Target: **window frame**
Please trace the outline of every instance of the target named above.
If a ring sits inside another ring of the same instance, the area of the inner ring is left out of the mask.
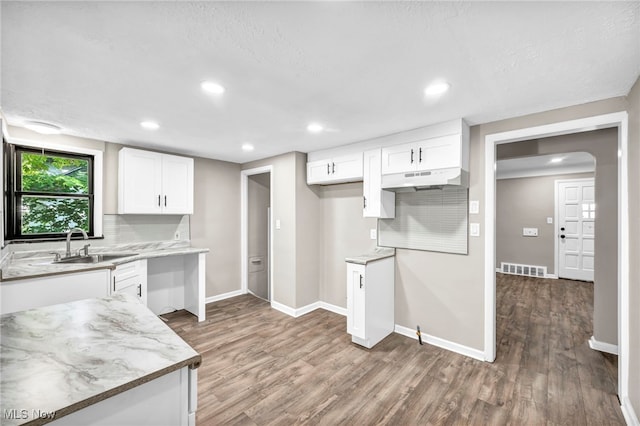
[[[16,150],[27,152],[36,152],[43,151],[55,155],[75,157],[91,157],[92,167],[89,178],[92,188],[89,195],[91,216],[89,220],[90,227],[88,234],[92,238],[102,238],[102,197],[103,151],[70,145],[53,144],[45,142],[10,138],[5,138],[3,147],[5,172],[3,177],[4,189],[4,205],[5,209],[4,222],[4,237],[5,243],[31,241],[46,241],[65,240],[66,234],[60,233],[22,235],[17,228],[19,211],[16,212],[18,196],[30,191],[18,191],[16,186],[18,161]],[[73,194],[59,193],[43,193],[33,191],[34,195],[51,196],[49,195],[64,196],[71,198],[86,198],[87,196],[78,197]]]

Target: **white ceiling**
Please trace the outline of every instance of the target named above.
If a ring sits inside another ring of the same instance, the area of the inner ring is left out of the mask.
[[[475,124],[627,94],[640,73],[640,2],[155,2],[2,2],[1,106],[10,124],[19,125],[27,118],[58,124],[68,134],[243,163],[292,150],[309,152],[462,117]],[[452,84],[451,90],[438,100],[424,99],[423,88],[431,81],[444,78]],[[219,100],[204,94],[198,85],[205,79],[217,80],[228,89]],[[331,131],[313,135],[304,130],[309,121],[323,122]],[[140,120],[155,119],[162,126],[155,132],[139,128]],[[245,154],[239,146],[250,141],[257,149]]]
[[[554,154],[520,157],[498,160],[496,163],[496,179],[505,179],[540,176],[557,175],[575,173],[595,172],[595,158],[590,154],[586,152],[572,152],[563,154]],[[553,159],[561,159],[561,162],[554,162]]]

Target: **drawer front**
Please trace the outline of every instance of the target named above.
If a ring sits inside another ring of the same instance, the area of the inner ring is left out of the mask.
[[[126,280],[133,277],[137,277],[140,273],[140,261],[134,261],[136,262],[131,262],[120,265],[117,266],[113,274],[114,282],[117,283],[120,281]]]
[[[114,290],[115,292],[119,292],[129,287],[133,286],[137,286],[142,284],[142,279],[138,276],[133,276],[128,278],[120,280],[116,280],[114,283]]]

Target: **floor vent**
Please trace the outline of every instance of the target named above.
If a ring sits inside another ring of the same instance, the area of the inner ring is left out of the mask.
[[[502,262],[500,269],[502,273],[509,274],[527,276],[544,278],[546,276],[547,270],[546,266],[524,265],[520,264],[508,263]]]

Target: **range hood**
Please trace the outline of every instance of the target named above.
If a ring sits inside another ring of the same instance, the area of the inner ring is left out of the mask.
[[[459,167],[447,168],[426,171],[406,172],[384,175],[382,177],[382,189],[397,192],[408,192],[412,191],[442,188],[446,186],[468,187],[469,180],[468,176],[468,172]]]

